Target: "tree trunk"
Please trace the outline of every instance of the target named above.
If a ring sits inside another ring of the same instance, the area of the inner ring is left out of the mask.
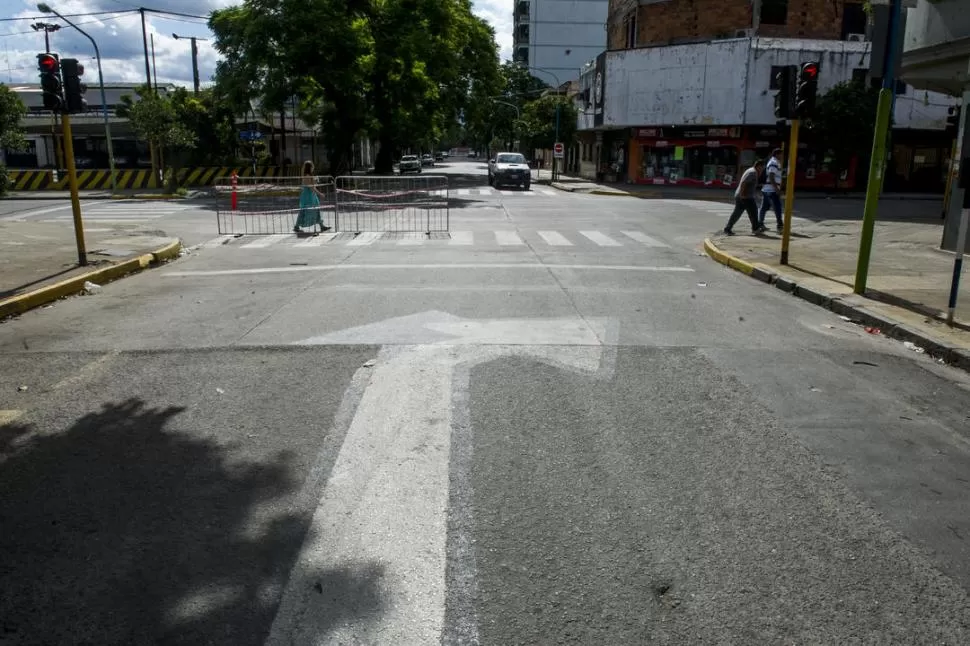
[[[375,162],[375,174],[382,175],[389,175],[393,174],[393,164],[394,142],[389,134],[382,132],[379,137],[379,148]]]

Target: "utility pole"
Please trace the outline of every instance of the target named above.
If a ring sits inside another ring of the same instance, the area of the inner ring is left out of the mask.
[[[198,65],[198,50],[197,41],[202,40],[204,41],[208,39],[193,37],[179,36],[178,34],[172,33],[173,38],[177,40],[182,39],[188,39],[191,43],[191,50],[193,74],[194,93],[198,95],[200,91],[200,81]]]
[[[895,87],[896,52],[901,20],[901,0],[891,0],[885,52],[877,53],[884,61],[883,68],[882,86],[879,92],[869,174],[865,201],[858,259],[853,291],[858,294],[864,294],[866,290],[875,222],[885,168],[887,136],[890,127]]]
[[[144,57],[146,77],[146,82],[150,88],[152,85],[152,78],[149,57],[149,51],[145,12],[146,11],[144,7],[138,9],[140,11],[144,51]]]
[[[970,129],[967,124],[970,119],[970,111],[965,111],[962,116],[964,121],[962,126],[963,130],[963,137],[960,148],[959,174],[957,180],[957,187],[963,190],[963,198],[958,229],[957,244],[954,262],[950,293],[948,301],[947,324],[953,326],[962,269],[964,251],[967,245],[968,233],[970,229]]]

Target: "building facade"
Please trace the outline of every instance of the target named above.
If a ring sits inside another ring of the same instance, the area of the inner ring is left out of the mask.
[[[517,0],[514,5],[513,22],[513,60],[531,68],[533,75],[554,87],[575,79],[582,65],[607,47],[606,25],[609,0]]]
[[[585,176],[637,183],[733,186],[743,168],[788,141],[788,128],[774,117],[775,77],[779,67],[809,61],[820,61],[819,94],[844,81],[867,79],[872,45],[866,41],[867,18],[861,4],[836,0],[634,0],[613,0],[608,23],[610,48],[583,68],[580,81],[581,170]],[[885,190],[942,191],[946,181],[949,140],[944,130],[951,98],[935,91],[919,90],[901,83],[896,88],[893,165]],[[850,188],[858,184],[860,172],[857,162],[835,169],[830,149],[807,133],[800,142],[796,177],[800,186]]]
[[[954,142],[954,159],[962,159],[970,155],[970,151],[962,149],[966,136],[967,103],[970,97],[970,7],[965,0],[918,0],[915,7],[908,8],[907,12],[900,74],[905,82],[923,90],[943,92],[957,100],[964,107],[958,135]],[[955,164],[949,184],[948,208],[945,218],[942,247],[953,251],[958,245],[958,228],[964,191],[957,186],[954,175],[959,165]],[[970,252],[970,244],[964,251]]]

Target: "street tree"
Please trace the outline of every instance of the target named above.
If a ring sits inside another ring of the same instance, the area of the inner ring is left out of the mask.
[[[578,111],[573,101],[564,95],[548,94],[526,104],[522,112],[519,133],[522,140],[528,143],[527,150],[536,149],[551,149],[556,142],[558,133],[558,141],[565,143],[567,148],[576,138]]]
[[[177,186],[179,169],[185,163],[188,151],[196,146],[198,139],[180,116],[172,97],[158,94],[148,84],[136,89],[137,101],[130,95],[123,95],[117,110],[119,116],[128,119],[134,131],[170,164],[167,181],[169,191],[174,191]]]
[[[24,136],[24,130],[21,124],[22,118],[27,114],[27,109],[19,97],[4,84],[0,84],[0,146],[12,150],[23,150],[26,146],[26,140]],[[9,186],[8,176],[5,166],[0,165],[0,195],[5,194]]]
[[[878,98],[878,92],[861,81],[857,80],[839,83],[817,99],[816,112],[807,126],[822,148],[832,151],[834,170],[837,177],[847,170],[853,156],[857,156],[862,160],[867,159],[871,152]]]

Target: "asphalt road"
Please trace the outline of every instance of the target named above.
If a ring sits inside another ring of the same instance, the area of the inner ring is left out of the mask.
[[[183,218],[201,243],[182,260],[0,324],[0,644],[830,644],[966,644],[970,639],[970,378],[702,257],[699,240],[724,225],[723,205],[551,193],[485,192],[481,164],[458,163],[450,217],[451,235],[348,236],[223,238],[182,214],[167,214],[155,225],[175,235]]]

